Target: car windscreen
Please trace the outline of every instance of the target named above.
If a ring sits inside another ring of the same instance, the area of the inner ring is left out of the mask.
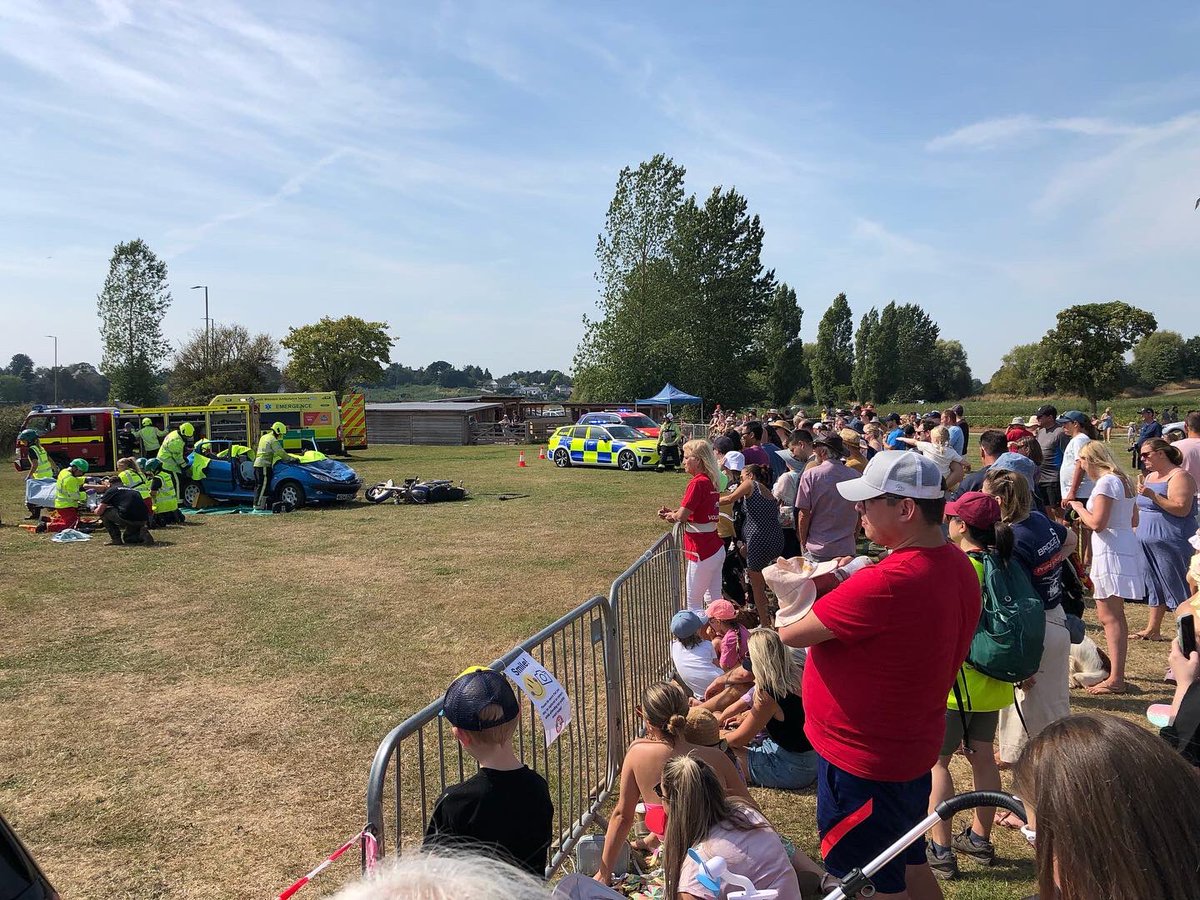
[[[656,422],[644,415],[641,414],[623,415],[622,420],[625,424],[638,429],[658,427]]]
[[[633,441],[645,439],[645,435],[637,431],[633,428],[627,425],[609,425],[606,429],[614,440]]]
[[[26,419],[23,427],[34,429],[41,435],[47,434],[53,430],[56,422],[56,418],[51,416],[31,416]]]

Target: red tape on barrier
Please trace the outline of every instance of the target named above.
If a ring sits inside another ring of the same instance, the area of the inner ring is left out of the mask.
[[[321,873],[361,839],[369,839],[368,869],[374,860],[375,838],[368,832],[364,831],[357,834],[338,848],[316,867],[279,894],[276,900],[287,900],[304,886]]]

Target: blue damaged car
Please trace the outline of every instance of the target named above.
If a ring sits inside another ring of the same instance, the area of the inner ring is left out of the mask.
[[[363,483],[353,468],[340,462],[309,453],[320,458],[305,462],[278,462],[274,467],[272,482],[273,499],[286,501],[298,508],[306,503],[343,502],[354,500]],[[208,458],[202,472],[197,472],[196,455],[192,453],[187,460],[200,479],[188,483],[183,492],[183,501],[194,508],[202,493],[216,501],[252,505],[255,499],[254,488],[253,452],[241,452],[231,460],[231,453],[244,450],[228,441],[208,440],[205,454]]]

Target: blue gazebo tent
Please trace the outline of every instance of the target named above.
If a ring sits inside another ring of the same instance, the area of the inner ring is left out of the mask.
[[[659,393],[651,398],[635,400],[635,407],[640,404],[655,405],[666,405],[670,411],[673,404],[701,404],[701,420],[703,420],[703,401],[700,397],[686,393],[677,388],[672,383],[667,383]]]

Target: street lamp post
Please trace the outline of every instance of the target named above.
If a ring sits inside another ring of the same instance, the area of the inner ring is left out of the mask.
[[[211,350],[210,325],[208,297],[208,285],[195,285],[190,289],[203,289],[205,301],[205,314],[204,318],[205,324],[205,363],[208,364]]]
[[[54,402],[56,406],[58,402],[58,351],[57,353],[58,340],[57,336],[47,335],[46,337],[54,340],[54,362],[53,371],[54,393]]]

